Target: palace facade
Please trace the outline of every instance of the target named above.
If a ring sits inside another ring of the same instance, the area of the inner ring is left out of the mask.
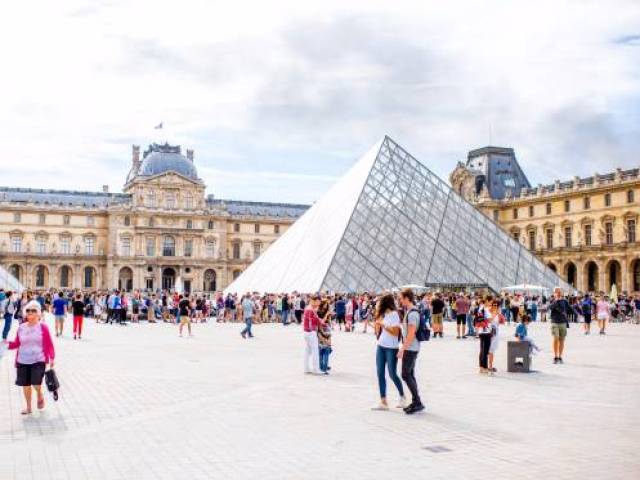
[[[102,192],[89,192],[0,187],[0,264],[28,288],[143,289],[154,291],[159,289],[214,292],[222,290],[289,227],[309,207],[302,205],[224,200],[205,194],[206,187],[195,168],[193,149],[182,153],[181,147],[153,143],[140,157],[140,146],[133,145],[131,167],[122,193],[110,193],[105,185]]]
[[[577,289],[584,292],[610,292],[614,283],[618,292],[640,292],[640,243],[638,237],[638,223],[640,212],[640,169],[618,170],[604,174],[595,173],[587,178],[578,177],[565,181],[556,180],[553,184],[531,187],[520,167],[511,148],[486,147],[470,152],[466,163],[459,163],[450,176],[450,181],[455,190],[498,223],[515,239],[535,254]]]

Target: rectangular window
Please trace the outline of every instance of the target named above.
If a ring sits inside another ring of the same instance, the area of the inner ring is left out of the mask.
[[[536,249],[535,240],[535,230],[534,232],[533,230],[528,232],[529,242],[529,250],[533,251]]]
[[[585,210],[590,209],[590,197],[584,197],[583,200],[583,207]]]
[[[257,224],[257,222],[254,226],[254,233],[260,233],[260,224]]]
[[[632,243],[636,242],[636,220],[634,219],[628,219],[627,222],[627,242]]]
[[[514,208],[512,214],[513,212],[513,219],[518,219],[518,209],[516,208]]]
[[[95,224],[95,217],[93,216],[87,216],[87,225],[90,226],[94,226]]]
[[[11,242],[12,252],[15,253],[20,253],[22,249],[22,238],[20,237],[13,237],[11,238]]]
[[[211,240],[207,240],[205,246],[205,251],[206,257],[211,258],[215,257],[215,242]]]
[[[613,223],[611,222],[606,222],[605,225],[605,241],[607,245],[612,245],[613,243]]]
[[[238,233],[239,231],[240,233],[240,225],[239,223],[235,223],[234,226],[234,232]]]
[[[274,225],[274,232],[275,234],[279,234],[280,232],[280,225]]]
[[[495,222],[498,222],[499,220],[499,210],[493,210],[493,218]]]
[[[606,207],[610,207],[611,205],[611,195],[610,193],[606,193],[604,197],[605,208]]]
[[[14,212],[14,223],[20,223],[21,221],[21,213],[16,212],[15,214]]]
[[[565,213],[570,212],[570,202],[569,200],[565,200],[564,203],[564,211]]]
[[[94,253],[95,243],[95,239],[92,237],[85,237],[84,241],[85,247],[85,254],[88,255],[93,255]]]
[[[46,215],[44,214],[39,214],[39,223],[41,224],[45,224],[46,222]]]
[[[233,244],[233,259],[240,259],[240,244],[241,243],[237,242]]]
[[[633,203],[635,200],[634,190],[629,190],[627,193],[627,203]]]
[[[70,223],[70,216],[68,215],[64,215],[63,218],[63,224],[65,225],[69,225]]]
[[[165,207],[168,209],[174,209],[176,205],[176,196],[174,192],[166,192],[165,203]]]
[[[60,239],[60,243],[61,253],[63,254],[67,254],[67,255],[71,253],[71,242],[69,237],[63,237]]]
[[[552,213],[552,207],[551,203],[546,203],[546,214],[549,215]]]
[[[155,255],[155,238],[149,236],[146,240],[146,255],[150,257],[156,256]]]
[[[548,229],[546,232],[546,248],[549,249],[553,249],[553,231],[552,229]]]
[[[572,227],[565,227],[564,231],[565,241],[565,247],[572,247]]]
[[[43,237],[37,237],[36,240],[36,253],[39,254],[45,254],[46,252],[46,239]]]
[[[145,203],[147,207],[155,207],[156,205],[156,199],[155,192],[151,190],[147,192]]]
[[[254,259],[259,257],[261,253],[261,245],[259,242],[255,242],[257,243],[254,243]]]
[[[121,255],[124,256],[130,256],[131,254],[131,239],[129,238],[123,238],[121,241]]]
[[[185,207],[186,209],[190,209],[193,208],[193,198],[191,194],[187,194],[185,198]]]
[[[528,207],[529,217],[533,217],[534,215],[534,205],[533,207],[532,205]]]
[[[587,246],[591,246],[592,244],[592,225],[585,225],[584,229],[585,235],[585,245]]]
[[[193,240],[191,239],[186,239],[184,243],[184,256],[187,257],[191,257],[193,253]]]
[[[149,290],[153,290],[154,288],[154,282],[153,278],[147,278],[146,281],[146,289]]]

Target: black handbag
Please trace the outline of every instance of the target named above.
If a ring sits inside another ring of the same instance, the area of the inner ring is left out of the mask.
[[[57,376],[54,369],[50,369],[45,371],[45,381],[47,388],[52,394],[55,401],[59,400],[58,399],[58,391],[60,384]]]

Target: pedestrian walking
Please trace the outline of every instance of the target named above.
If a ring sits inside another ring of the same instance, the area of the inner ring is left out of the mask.
[[[404,341],[400,346],[397,356],[402,361],[401,376],[412,395],[412,400],[410,404],[403,409],[406,414],[413,414],[423,410],[425,408],[421,400],[415,375],[415,368],[420,348],[420,343],[416,336],[420,323],[420,313],[415,304],[414,292],[410,289],[405,289],[400,292],[399,298],[400,303],[406,312],[403,323],[403,335]]]
[[[42,390],[42,383],[47,363],[52,369],[54,365],[55,353],[53,342],[47,325],[41,321],[42,309],[40,303],[34,300],[27,303],[25,307],[26,321],[19,325],[15,340],[8,342],[8,349],[16,349],[16,385],[22,387],[25,401],[25,409],[20,413],[27,415],[32,413],[32,390],[36,390],[37,402],[37,408],[41,410],[46,406]]]

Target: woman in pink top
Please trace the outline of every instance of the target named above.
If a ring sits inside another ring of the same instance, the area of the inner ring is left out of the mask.
[[[47,325],[41,321],[41,306],[36,300],[28,302],[25,308],[26,321],[20,324],[14,341],[8,343],[8,349],[17,349],[16,356],[16,362],[17,376],[16,385],[22,386],[26,403],[26,407],[21,413],[25,415],[32,413],[31,403],[32,393],[32,388],[36,390],[37,396],[37,409],[44,409],[44,397],[42,393],[42,382],[47,362],[52,369],[54,365],[55,352],[51,336]]]
[[[609,302],[607,296],[600,296],[596,305],[596,316],[600,330],[600,335],[604,335],[606,326],[608,321],[610,317],[610,307]]]

